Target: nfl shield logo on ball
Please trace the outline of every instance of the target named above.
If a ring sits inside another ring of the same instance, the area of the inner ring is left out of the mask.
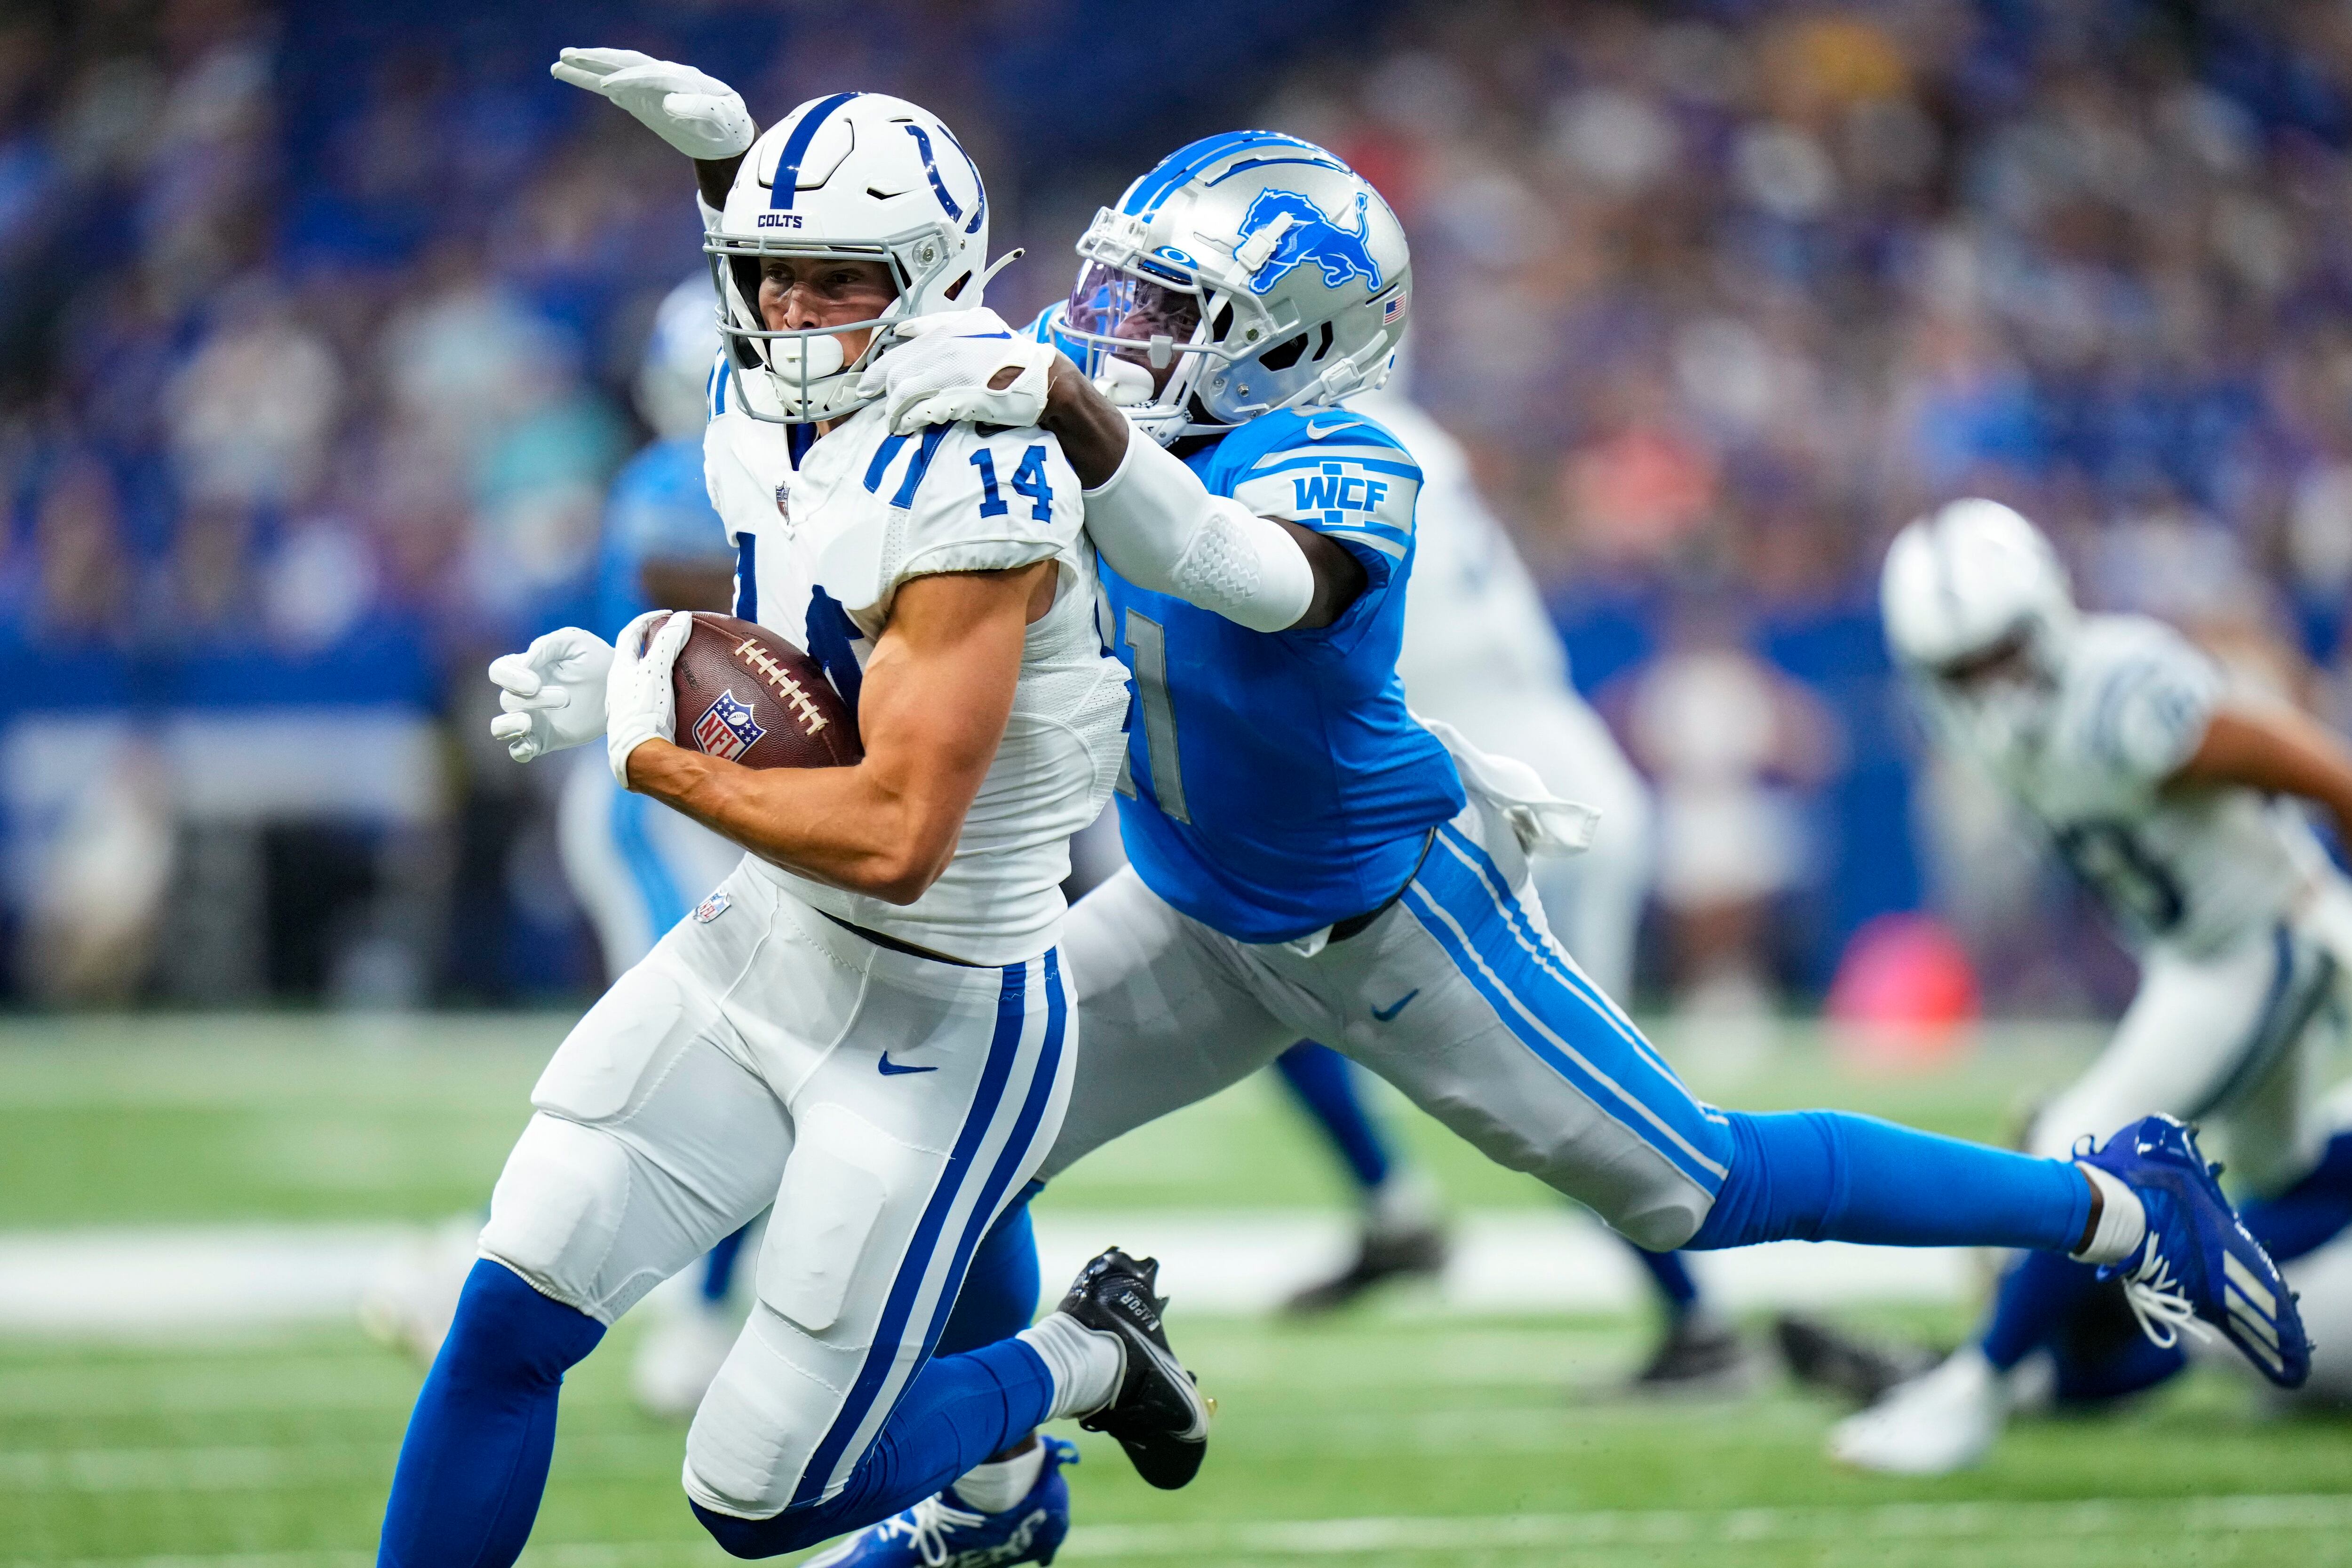
[[[766,730],[753,721],[753,710],[729,690],[722,693],[692,727],[698,747],[707,755],[731,760],[740,756],[763,737]]]
[[[731,896],[721,891],[710,895],[695,907],[690,916],[696,923],[709,924],[726,912],[731,904]]]

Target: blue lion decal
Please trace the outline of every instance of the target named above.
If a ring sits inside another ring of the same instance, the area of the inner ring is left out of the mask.
[[[1369,291],[1378,291],[1382,282],[1381,268],[1369,251],[1368,196],[1360,190],[1356,195],[1353,230],[1343,229],[1304,193],[1268,188],[1257,193],[1240,224],[1239,237],[1243,245],[1286,216],[1291,221],[1280,233],[1271,255],[1248,278],[1252,293],[1263,295],[1297,266],[1311,261],[1320,267],[1326,287],[1337,287],[1352,277],[1362,277]]]

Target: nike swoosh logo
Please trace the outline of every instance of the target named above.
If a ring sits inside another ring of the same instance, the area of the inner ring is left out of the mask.
[[[1418,994],[1418,988],[1406,994],[1386,1009],[1375,1007],[1370,1011],[1377,1021],[1385,1022],[1392,1020]]]
[[[891,1061],[886,1050],[879,1058],[879,1071],[882,1075],[888,1076],[929,1072],[939,1071],[938,1065],[921,1066],[913,1066],[896,1064]]]
[[[1318,426],[1310,422],[1305,431],[1310,440],[1320,440],[1341,430],[1354,427],[1356,421],[1344,421],[1335,424]]]

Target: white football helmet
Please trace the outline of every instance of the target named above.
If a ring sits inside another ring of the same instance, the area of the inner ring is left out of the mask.
[[[2016,510],[1989,499],[1957,500],[1904,528],[1889,549],[1882,577],[1882,611],[1889,648],[1898,663],[1926,674],[1940,674],[2017,639],[2032,653],[2038,668],[2054,670],[2060,645],[2077,622],[2065,570],[2047,538]]]
[[[1129,186],[1116,207],[1101,209],[1076,247],[1083,264],[1074,290],[1051,321],[1059,344],[1142,429],[1165,444],[1187,434],[1215,433],[1285,407],[1332,404],[1384,381],[1408,315],[1412,280],[1409,249],[1400,224],[1375,189],[1333,154],[1309,142],[1269,131],[1240,131],[1208,138],[1178,150]],[[1164,371],[1175,367],[1156,394],[1147,369]]]
[[[866,401],[856,391],[861,371],[890,344],[889,325],[913,316],[980,306],[986,280],[987,198],[977,166],[940,120],[915,104],[887,95],[845,92],[806,102],[757,139],[744,157],[718,222],[705,235],[719,300],[719,328],[729,347],[723,361],[744,411],[770,423],[802,423],[843,417]],[[769,331],[758,308],[761,261],[777,256],[881,262],[896,280],[899,296],[877,319],[835,327],[791,331]],[[842,334],[875,329],[867,345],[853,361],[843,353]]]

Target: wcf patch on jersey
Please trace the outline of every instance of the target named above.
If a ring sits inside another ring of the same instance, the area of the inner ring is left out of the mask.
[[[691,917],[696,923],[708,925],[720,916],[731,906],[731,896],[723,891],[714,893],[697,905],[691,913]]]

